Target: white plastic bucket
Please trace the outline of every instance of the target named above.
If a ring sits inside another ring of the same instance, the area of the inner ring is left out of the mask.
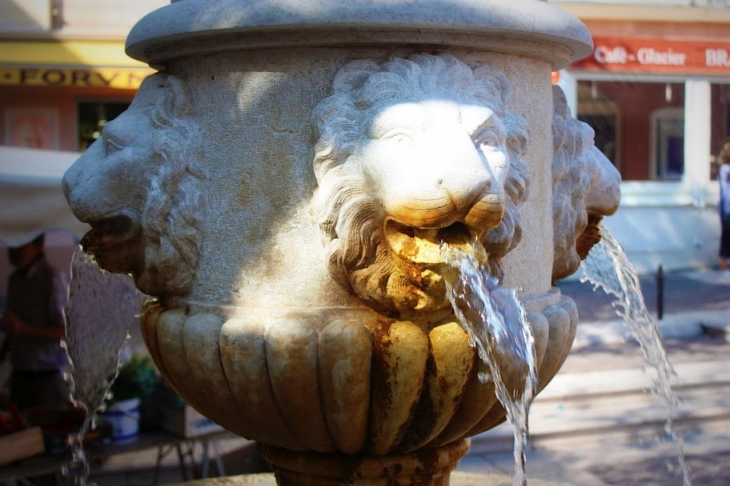
[[[112,403],[101,415],[112,427],[112,439],[114,443],[121,444],[134,442],[138,438],[139,432],[140,410],[140,401],[139,397]]]

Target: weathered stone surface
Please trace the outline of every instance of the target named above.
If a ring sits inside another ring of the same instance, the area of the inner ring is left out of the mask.
[[[386,0],[357,0],[343,3],[337,0],[320,1],[305,8],[296,0],[269,2],[233,0],[203,0],[194,5],[180,1],[150,14],[134,27],[128,37],[126,50],[131,57],[154,65],[195,54],[208,54],[235,49],[292,48],[307,46],[378,45],[408,45],[423,50],[423,46],[460,46],[467,49],[490,50],[519,55],[529,55],[551,62],[557,71],[572,61],[581,59],[592,53],[592,39],[587,29],[576,17],[547,3],[534,0],[444,1],[440,3],[426,2],[393,2]]]

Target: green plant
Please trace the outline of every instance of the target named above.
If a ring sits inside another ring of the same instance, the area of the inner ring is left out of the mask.
[[[117,376],[112,383],[109,391],[111,396],[108,402],[112,403],[134,398],[139,398],[143,401],[151,396],[155,389],[158,383],[158,376],[156,368],[154,364],[149,356],[133,355],[130,360],[121,365]]]

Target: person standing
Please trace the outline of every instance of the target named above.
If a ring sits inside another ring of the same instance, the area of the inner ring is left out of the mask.
[[[730,271],[728,268],[728,259],[730,259],[730,139],[728,139],[723,146],[718,156],[719,171],[718,172],[718,180],[720,184],[720,193],[719,210],[721,225],[721,232],[719,253],[720,269],[724,274],[730,275]]]
[[[8,280],[6,305],[0,321],[0,327],[6,332],[6,339],[0,352],[0,363],[8,356],[12,367],[9,383],[9,399],[21,410],[33,408],[58,409],[69,409],[69,394],[64,374],[69,363],[66,351],[62,344],[66,334],[64,311],[67,299],[68,280],[65,274],[52,267],[45,258],[43,234],[31,242],[21,246],[8,248],[8,257],[14,269]]]

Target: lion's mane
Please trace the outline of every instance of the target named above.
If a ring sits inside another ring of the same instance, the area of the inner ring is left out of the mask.
[[[386,216],[380,203],[368,191],[357,168],[346,163],[358,146],[367,140],[367,123],[375,113],[393,104],[438,99],[487,106],[502,120],[507,130],[507,144],[510,160],[510,168],[505,186],[506,200],[504,215],[500,224],[486,233],[482,243],[489,254],[489,270],[501,278],[501,260],[521,239],[520,217],[516,207],[527,197],[527,168],[521,158],[527,142],[527,128],[522,118],[505,107],[510,92],[506,77],[493,67],[480,66],[473,69],[450,55],[415,55],[408,59],[396,58],[382,64],[369,61],[353,61],[339,70],[333,84],[334,94],[318,103],[313,114],[316,141],[314,161],[314,171],[319,186],[315,198],[315,209],[320,228],[327,241],[330,273],[337,282],[349,289],[367,288],[364,296],[361,292],[360,297],[374,304],[382,301],[381,289],[385,289],[395,264],[383,244],[383,221]],[[399,278],[408,281],[390,282],[391,285],[419,286],[417,272],[404,271]]]
[[[189,115],[192,110],[192,96],[189,88],[183,80],[171,75],[157,74],[145,79],[140,91],[150,84],[150,89],[158,88],[153,101],[149,115],[155,131],[152,144],[151,165],[157,169],[149,181],[148,197],[140,219],[145,247],[145,275],[141,275],[139,285],[143,292],[146,288],[159,289],[166,295],[181,295],[188,292],[200,257],[202,241],[200,234],[205,208],[204,193],[200,184],[206,177],[205,172],[196,163],[201,159],[202,135],[198,126]]]
[[[588,222],[585,200],[590,184],[590,177],[587,171],[587,161],[585,157],[585,151],[590,148],[585,146],[584,140],[585,124],[571,116],[564,93],[560,87],[553,86],[553,119],[552,123],[553,145],[552,171],[553,181],[553,197],[552,201],[554,257],[552,275],[553,281],[563,278],[575,272],[581,260],[576,251],[576,240],[585,229]]]

